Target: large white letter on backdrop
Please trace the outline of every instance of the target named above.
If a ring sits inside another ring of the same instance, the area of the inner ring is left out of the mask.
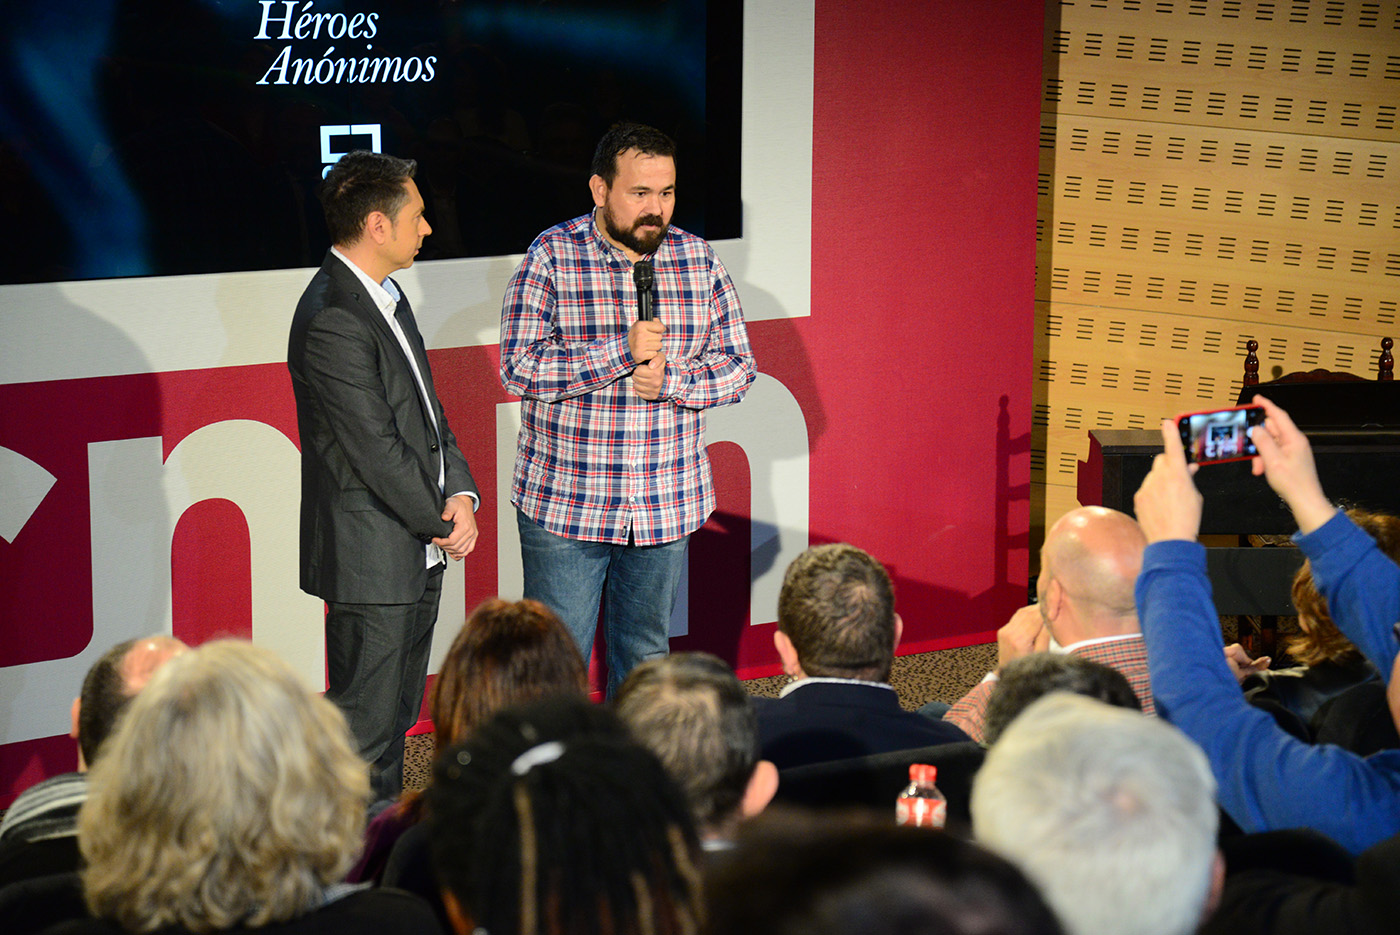
[[[230,499],[244,514],[250,535],[253,639],[290,661],[312,688],[324,686],[323,602],[298,590],[299,458],[295,446],[280,432],[261,422],[235,419],[208,425],[188,435],[162,463],[162,438],[148,437],[92,443],[88,446],[93,599],[93,635],[86,647],[74,656],[6,668],[0,684],[0,711],[7,712],[0,743],[6,744],[67,733],[71,700],[89,668],[106,649],[121,641],[172,629],[171,548],[176,525],[186,510],[205,499]]]
[[[774,619],[783,574],[788,564],[807,547],[809,528],[809,451],[805,419],[796,398],[776,378],[760,373],[741,404],[707,411],[707,443],[732,442],[745,451],[751,474],[750,620],[754,625]],[[524,588],[517,528],[510,493],[520,419],[518,402],[497,405],[497,417],[498,591],[509,600],[519,596]],[[687,567],[671,623],[671,637],[688,634],[688,571]],[[762,569],[758,575],[752,575],[756,565]]]

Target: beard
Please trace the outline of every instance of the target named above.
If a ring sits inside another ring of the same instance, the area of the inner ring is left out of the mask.
[[[669,225],[658,215],[640,215],[629,228],[623,228],[617,222],[609,207],[604,204],[602,214],[605,231],[610,238],[637,253],[645,255],[653,253],[657,250],[669,231]],[[638,232],[644,225],[654,225],[659,229],[654,233],[643,235]]]

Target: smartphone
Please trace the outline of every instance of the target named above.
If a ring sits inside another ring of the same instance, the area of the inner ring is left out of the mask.
[[[1206,464],[1248,459],[1257,455],[1257,450],[1248,433],[1249,429],[1265,422],[1265,412],[1260,406],[1239,406],[1226,409],[1184,414],[1177,417],[1176,422],[1188,462]]]

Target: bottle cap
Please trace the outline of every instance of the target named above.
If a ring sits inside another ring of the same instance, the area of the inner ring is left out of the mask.
[[[929,764],[911,764],[909,770],[910,781],[922,785],[932,785],[936,783],[937,770],[936,766]]]

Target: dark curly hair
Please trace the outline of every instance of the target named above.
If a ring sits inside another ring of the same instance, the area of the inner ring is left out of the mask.
[[[702,911],[698,837],[686,801],[655,756],[635,742],[615,714],[577,697],[559,696],[500,711],[461,745],[449,748],[438,760],[427,794],[432,858],[440,881],[479,929],[522,935],[698,935]]]

